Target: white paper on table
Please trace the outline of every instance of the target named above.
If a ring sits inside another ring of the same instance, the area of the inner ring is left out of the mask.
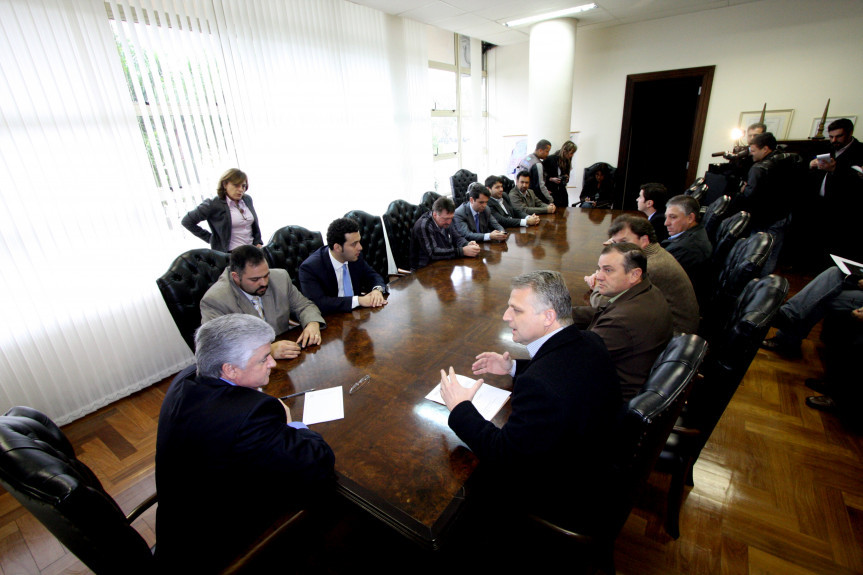
[[[478,390],[473,399],[472,402],[483,418],[489,421],[494,417],[506,402],[511,394],[511,392],[483,383]],[[445,404],[440,392],[440,382],[425,398],[441,404]],[[457,380],[463,387],[468,388],[472,387],[476,382],[476,380],[462,375],[457,375]]]
[[[341,386],[305,393],[303,417],[303,423],[307,425],[340,419],[344,419],[343,390]]]

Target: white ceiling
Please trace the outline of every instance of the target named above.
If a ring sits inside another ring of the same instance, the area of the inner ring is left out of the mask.
[[[355,3],[379,10],[389,14],[401,16],[499,45],[517,44],[528,40],[529,25],[513,29],[504,26],[504,22],[533,15],[550,12],[587,3],[591,0],[349,0]],[[606,27],[753,2],[758,0],[594,0],[597,5],[596,9],[577,15],[578,27],[582,29]]]

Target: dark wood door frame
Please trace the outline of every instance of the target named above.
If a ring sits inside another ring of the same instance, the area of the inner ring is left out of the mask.
[[[701,77],[702,81],[688,161],[687,181],[692,183],[696,178],[706,118],[715,66],[700,67],[627,75],[623,116],[618,161],[618,169],[624,173],[618,175],[618,180],[624,179],[617,185],[622,186],[625,181],[632,133],[632,116],[635,87],[637,83],[650,81],[688,77]]]

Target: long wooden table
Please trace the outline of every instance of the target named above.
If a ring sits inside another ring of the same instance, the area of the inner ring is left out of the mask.
[[[582,277],[593,272],[612,217],[611,211],[568,208],[560,213],[542,216],[538,226],[513,230],[506,242],[484,244],[480,257],[437,262],[391,283],[388,306],[376,309],[361,309],[328,316],[320,347],[309,348],[297,359],[279,361],[265,390],[276,397],[312,388],[343,387],[345,419],[313,425],[334,449],[339,492],[403,534],[431,548],[438,548],[443,534],[464,501],[464,486],[477,464],[477,459],[447,426],[448,412],[445,406],[423,399],[440,379],[439,369],[454,366],[457,373],[471,376],[470,366],[480,351],[508,351],[515,357],[528,357],[524,347],[512,342],[509,328],[502,318],[510,292],[510,278],[528,271],[546,269],[562,271],[576,305],[585,303],[586,286]],[[486,383],[512,390],[509,376],[485,376]],[[300,397],[288,401],[295,419],[302,414],[304,399]],[[501,427],[511,412],[508,402],[493,421]],[[350,386],[368,374],[372,380],[351,396]],[[296,337],[296,329],[284,337]]]

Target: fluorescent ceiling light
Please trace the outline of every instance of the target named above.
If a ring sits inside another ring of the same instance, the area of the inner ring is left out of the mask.
[[[578,13],[588,11],[596,8],[596,3],[591,3],[544,14],[511,21],[505,23],[505,26],[510,27],[515,27],[536,22],[568,16]]]

